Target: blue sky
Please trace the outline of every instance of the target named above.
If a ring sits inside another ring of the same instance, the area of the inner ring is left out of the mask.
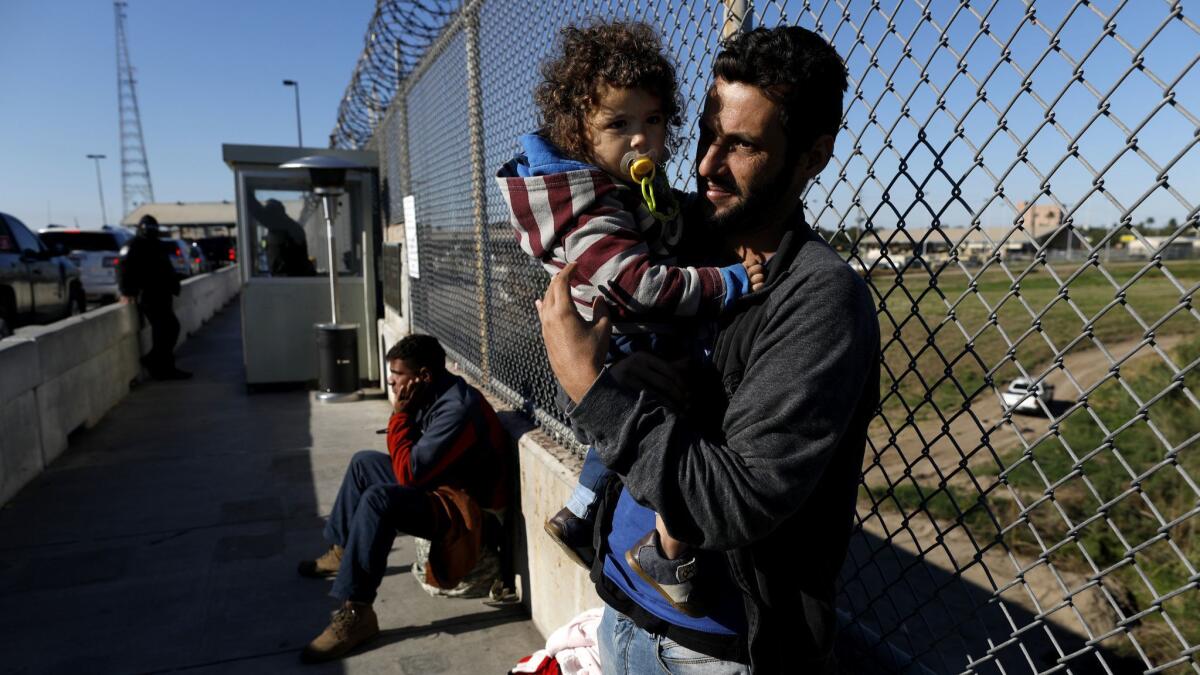
[[[972,2],[979,15],[961,9],[958,0],[881,0],[878,10],[865,0],[844,2],[853,26],[843,24],[839,2],[812,2],[826,14],[814,18],[798,0],[762,3],[761,24],[796,23],[830,34],[852,73],[846,132],[840,134],[834,156],[845,165],[845,179],[839,182],[836,163],[821,176],[838,212],[819,212],[818,223],[829,228],[863,218],[878,227],[948,225],[1012,223],[1015,202],[1033,198],[1075,208],[1078,225],[1110,225],[1122,211],[1101,194],[1085,198],[1093,178],[1080,159],[1071,158],[1054,168],[1068,152],[1068,139],[1089,124],[1100,96],[1117,87],[1108,101],[1112,114],[1132,128],[1158,108],[1150,123],[1136,132],[1139,150],[1161,165],[1184,153],[1170,173],[1170,186],[1192,204],[1200,203],[1200,153],[1194,124],[1164,101],[1163,89],[1142,71],[1128,72],[1139,49],[1149,70],[1174,86],[1175,102],[1200,116],[1200,66],[1188,68],[1200,48],[1200,36],[1181,20],[1165,21],[1171,4],[1162,0],[1094,0],[1088,7],[1057,0],[1036,3],[1038,23],[1029,23],[1021,0]],[[161,202],[231,199],[232,177],[219,158],[221,142],[291,144],[295,138],[292,92],[279,84],[284,77],[301,81],[305,141],[324,146],[362,43],[375,2],[131,0],[127,25],[156,197]],[[109,220],[118,218],[121,203],[112,4],[107,0],[0,1],[0,150],[0,208],[37,227],[47,221],[47,204],[54,222],[92,224],[99,221],[94,170],[85,153],[107,153],[103,166]],[[534,63],[550,42],[534,40],[533,50],[513,52],[502,40],[487,43],[485,98],[493,87],[508,113],[487,122],[490,143],[503,136],[488,158],[511,152],[510,138],[532,126],[528,92],[535,78]],[[696,103],[702,95],[720,17],[714,3],[647,2],[642,5],[670,5],[670,12],[648,12],[617,2],[639,16],[671,15],[668,43],[680,62],[684,91],[692,94],[686,124],[693,129]],[[1093,121],[1077,142],[1080,158],[1105,172],[1105,186],[1124,207],[1138,202],[1154,183],[1154,173],[1143,159],[1123,149],[1126,134],[1108,117]],[[517,25],[536,36],[552,36],[557,23],[589,11],[551,12],[552,1],[530,10],[491,0],[484,17],[496,16],[498,35],[512,36]],[[1133,221],[1184,219],[1188,210],[1160,187],[1129,215]],[[977,84],[956,72],[957,56],[937,47],[939,28],[945,28],[950,47],[964,57],[970,75],[985,82],[989,103],[1003,110],[1010,133],[998,131],[998,115],[985,104],[974,102]],[[1044,101],[1054,101],[1058,128],[1038,128],[1045,112],[1029,93],[1019,94],[1020,74],[1036,65],[1031,88]],[[1084,74],[1096,93],[1070,81],[1073,68],[1064,55],[1083,62]],[[1115,16],[1117,36],[1095,43],[1104,22],[1096,13]],[[684,184],[694,136],[678,155]],[[1051,172],[1052,198],[1038,197],[1040,177]],[[1049,42],[1048,32],[1057,34],[1062,51],[1041,58]],[[1012,62],[993,70],[1005,42],[1010,45]],[[809,197],[810,208],[820,209],[825,195],[818,186]],[[938,91],[944,92],[946,111],[931,114]],[[936,151],[944,160],[944,172],[930,176]],[[966,138],[951,141],[956,120],[961,120]],[[1027,139],[1028,162],[1012,164]],[[920,183],[929,208],[913,202]],[[862,129],[862,155],[853,155],[855,137]],[[1010,203],[993,198],[998,181]],[[928,6],[932,22],[921,20],[920,4]],[[878,124],[866,123],[869,107],[874,106]],[[913,182],[900,175],[902,154]],[[517,55],[531,63],[513,73]],[[885,129],[895,150],[882,150]],[[961,200],[949,196],[955,183],[963,191]],[[917,84],[924,64],[930,85]],[[984,21],[993,35],[976,38]],[[862,101],[852,101],[856,84],[862,88]],[[866,45],[855,45],[856,31],[861,31]],[[887,34],[888,14],[897,34]]]
[[[138,82],[138,97],[156,201],[201,201],[233,199],[233,176],[221,160],[221,143],[290,145],[297,142],[293,90],[281,85],[282,78],[299,80],[305,145],[325,146],[375,6],[374,0],[340,0],[336,3],[307,0],[130,0],[125,27]],[[92,152],[109,156],[101,162],[108,219],[118,221],[122,207],[117,114],[114,17],[112,3],[106,0],[3,0],[0,4],[0,188],[0,208],[35,228],[46,225],[48,204],[52,222],[95,226],[101,219],[94,164],[83,156]]]
[[[925,1],[933,21],[922,21],[919,3],[883,2],[887,14],[863,12],[868,2],[850,3],[852,24],[837,26],[841,13],[829,12],[821,19],[852,74],[863,98],[848,107],[847,122],[853,131],[868,129],[858,138],[867,152],[848,160],[845,168],[852,186],[860,182],[874,153],[882,146],[885,128],[897,152],[884,152],[872,168],[878,177],[859,193],[865,217],[888,226],[903,218],[909,226],[927,227],[936,214],[943,225],[965,225],[974,217],[984,225],[1008,225],[1016,215],[1011,205],[1023,200],[1061,204],[1079,225],[1110,226],[1127,208],[1132,222],[1186,220],[1187,207],[1163,188],[1152,190],[1155,176],[1151,163],[1164,168],[1195,139],[1196,126],[1171,105],[1164,105],[1165,89],[1150,75],[1173,87],[1175,103],[1200,115],[1200,69],[1192,65],[1200,46],[1200,36],[1180,19],[1169,19],[1170,3],[1159,0],[1095,0],[1089,7],[1066,1],[1035,2],[1032,20],[1023,1],[972,2],[973,13],[952,0]],[[1170,184],[1192,207],[1200,202],[1200,147],[1193,145],[1167,172]],[[850,158],[855,134],[841,134],[834,156]],[[1108,195],[1090,194],[1095,171],[1102,174]],[[1134,135],[1144,158],[1124,149],[1127,132]],[[834,189],[834,203],[848,202],[852,192],[844,185]],[[903,211],[914,201],[919,185],[930,204]],[[1100,37],[1111,18],[1117,36]],[[996,183],[1000,183],[1009,202],[994,197]],[[954,183],[963,192],[961,201],[949,198]],[[1071,82],[1076,68],[1080,67],[1087,82]],[[1055,126],[1045,124],[1047,107],[1053,108]],[[930,175],[939,154],[945,171]],[[912,181],[900,175],[902,155]],[[880,125],[866,123],[872,106]],[[802,14],[800,24],[812,27],[816,20]],[[961,122],[964,138],[954,139],[954,127]],[[1050,195],[1038,195],[1042,181],[1047,181]],[[1102,99],[1110,114],[1096,117]],[[976,101],[980,85],[986,91],[987,101]],[[934,112],[939,95],[944,99],[944,111]],[[1064,160],[1073,142],[1079,155]],[[895,35],[886,32],[889,19],[898,28]],[[968,73],[955,74],[961,57]],[[855,30],[861,31],[865,44],[855,44]],[[1133,68],[1139,53],[1146,70]],[[1021,92],[1024,72],[1031,91]],[[903,119],[902,108],[911,109],[911,119]],[[911,59],[901,57],[904,47],[911,49]],[[1058,41],[1059,51],[1050,50],[1052,37]],[[1010,62],[1002,62],[1005,47],[1010,51]],[[923,69],[929,84],[918,84]],[[949,46],[937,47],[943,33]],[[984,23],[991,35],[979,34]],[[873,54],[879,67],[868,66]],[[885,90],[889,78],[896,91]]]
[[[967,225],[974,219],[984,226],[1010,225],[1016,215],[1013,205],[1022,200],[1061,204],[1080,226],[1111,226],[1127,209],[1132,222],[1186,220],[1187,208],[1164,188],[1151,190],[1156,175],[1145,158],[1124,150],[1126,129],[1134,132],[1139,150],[1162,168],[1184,152],[1168,173],[1169,183],[1192,207],[1200,202],[1200,147],[1193,145],[1198,128],[1176,109],[1162,103],[1167,95],[1148,73],[1173,86],[1175,103],[1200,116],[1200,66],[1192,65],[1200,48],[1200,35],[1180,19],[1168,19],[1172,3],[1161,0],[1094,0],[1089,7],[1064,0],[1037,1],[1032,21],[1022,0],[985,0],[963,8],[957,0],[882,0],[878,10],[865,0],[807,3],[822,15],[807,11],[800,0],[762,3],[761,25],[783,21],[821,30],[845,59],[852,79],[846,101],[848,130],[840,133],[833,156],[844,164],[846,179],[839,182],[837,161],[821,176],[838,211],[883,227],[927,227],[936,219],[943,226]],[[1103,173],[1108,195],[1090,194],[1094,171]],[[820,210],[826,194],[819,187],[807,198],[810,210]],[[826,212],[818,218],[825,227],[837,227],[839,214]],[[1058,128],[1044,125],[1045,105],[1052,105]],[[1108,18],[1114,22],[1116,35],[1099,39]],[[1102,98],[1112,114],[1092,120]],[[1195,23],[1195,3],[1184,3],[1184,16]],[[1075,67],[1080,66],[1088,83],[1071,82]],[[1079,155],[1061,162],[1073,138]],[[1031,92],[1021,92],[1022,72],[1030,74]],[[1141,55],[1146,71],[1133,68],[1135,53]],[[987,93],[987,102],[975,102],[980,84]],[[1048,180],[1050,195],[1039,195],[1042,179]],[[964,138],[954,139],[954,128],[961,122]],[[1009,48],[1011,63],[1001,63],[1004,47]],[[1048,50],[1053,35],[1058,40],[1059,52]],[[962,192],[961,200],[950,197],[955,184]],[[942,157],[942,171],[934,171],[935,156]],[[940,93],[946,110],[934,112]],[[999,183],[1008,202],[994,196]],[[863,147],[861,156],[852,154],[856,140]],[[929,207],[917,203],[918,186]],[[968,72],[955,75],[961,58]],[[884,149],[885,132],[895,151]],[[1016,161],[1023,145],[1028,158]],[[949,46],[937,45],[943,32]],[[869,165],[877,179],[866,179]],[[849,206],[857,196],[862,209]],[[985,23],[991,35],[979,35]],[[878,123],[867,122],[872,110]],[[998,130],[1003,117],[1008,131]],[[925,8],[931,20],[921,19]]]
[[[807,196],[809,211],[823,228],[869,223],[881,228],[945,226],[1012,226],[1020,201],[1061,205],[1079,226],[1110,226],[1123,216],[1134,222],[1183,220],[1200,201],[1200,153],[1194,116],[1200,116],[1200,34],[1180,18],[1170,18],[1172,3],[1164,0],[1092,0],[1088,6],[1067,0],[1038,0],[1030,17],[1027,0],[974,0],[965,7],[959,0],[764,0],[757,3],[756,25],[798,24],[826,35],[845,60],[852,80],[845,100],[847,129],[838,135],[833,162]],[[687,137],[672,164],[675,185],[690,189],[696,117],[712,65],[722,15],[717,2],[646,1],[615,4],[613,11],[637,18],[660,17],[668,47],[680,65]],[[511,115],[517,99],[522,122],[531,114],[526,92],[535,80],[534,64],[550,44],[534,40],[533,52],[510,55],[486,37],[509,33],[518,24],[534,35],[551,35],[555,24],[580,17],[587,9],[554,14],[515,8],[493,1],[484,9],[485,59],[503,55],[505,73],[484,82],[485,114]],[[1174,160],[1166,175],[1181,200],[1155,184],[1154,163],[1164,168]],[[1093,171],[1103,174],[1106,195],[1092,192]],[[1194,24],[1196,2],[1183,2],[1183,16]],[[1124,148],[1131,131],[1144,158]],[[1150,74],[1171,87],[1176,107],[1166,104],[1166,91]],[[1052,106],[1057,127],[1045,125],[1046,106]],[[1087,83],[1071,82],[1077,65],[1081,67]],[[527,129],[526,124],[507,124],[509,135]],[[1110,114],[1093,120],[1103,99]],[[1109,18],[1116,35],[1101,38]],[[1030,91],[1021,92],[1024,74],[1030,74]],[[831,191],[832,210],[824,208],[826,190]],[[1144,71],[1134,67],[1135,56],[1141,56]],[[1042,181],[1047,180],[1050,194],[1040,194]],[[1079,155],[1067,158],[1072,141]],[[987,101],[975,101],[982,86]],[[945,110],[934,111],[941,96]],[[964,137],[954,138],[959,123]],[[1060,51],[1049,49],[1054,38]]]

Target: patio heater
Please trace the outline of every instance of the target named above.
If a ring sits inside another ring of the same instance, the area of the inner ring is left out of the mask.
[[[307,156],[279,165],[283,169],[306,169],[309,174],[313,193],[320,196],[327,234],[328,269],[331,309],[331,322],[315,324],[319,362],[317,399],[328,403],[357,400],[361,397],[358,380],[357,324],[340,324],[338,316],[338,286],[334,224],[338,199],[344,192],[347,171],[367,168],[333,156]]]

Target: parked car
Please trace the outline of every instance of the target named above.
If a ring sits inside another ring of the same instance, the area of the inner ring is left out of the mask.
[[[199,239],[195,242],[203,251],[212,269],[218,268],[236,263],[236,238],[229,236],[213,236]]]
[[[86,310],[86,299],[79,270],[66,256],[56,255],[31,231],[20,220],[0,212],[0,337],[10,335],[15,327],[26,324],[52,322]]]
[[[58,225],[51,225],[39,231],[39,237],[50,250],[67,256],[81,271],[81,279],[87,299],[97,301],[115,301],[119,296],[117,275],[121,248],[135,235],[127,229],[107,225],[100,228],[69,228]]]
[[[191,261],[194,274],[201,274],[211,272],[212,268],[208,260],[201,247],[195,242],[189,242],[189,248]]]
[[[195,274],[193,267],[192,258],[190,254],[190,244],[182,239],[172,239],[164,238],[161,241],[167,252],[176,273],[182,277],[189,277]]]
[[[1025,412],[1041,412],[1044,408],[1048,408],[1053,399],[1054,385],[1044,382],[1036,384],[1029,378],[1020,377],[1013,380],[1001,395],[1006,408],[1016,411]],[[1041,405],[1037,402],[1041,400]]]

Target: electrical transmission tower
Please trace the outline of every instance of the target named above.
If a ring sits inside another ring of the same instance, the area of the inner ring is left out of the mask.
[[[117,70],[123,201],[124,213],[129,214],[141,204],[154,201],[153,190],[145,147],[135,86],[134,69],[130,59],[126,36],[124,9],[128,3],[122,0],[114,0],[117,53]]]

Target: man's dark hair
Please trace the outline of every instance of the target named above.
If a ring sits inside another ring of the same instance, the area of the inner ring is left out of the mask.
[[[661,109],[666,121],[666,148],[674,150],[682,120],[675,67],[663,51],[660,36],[650,25],[641,22],[592,19],[585,26],[568,26],[560,31],[557,56],[541,65],[542,82],[535,88],[534,99],[540,114],[543,134],[570,157],[584,161],[594,161],[586,128],[587,116],[598,105],[601,85],[619,88],[641,89],[660,98]]]
[[[389,361],[400,359],[413,369],[427,368],[435,375],[442,373],[445,369],[445,351],[436,338],[430,335],[414,334],[403,338],[389,349],[384,360]]]
[[[141,217],[138,224],[141,228],[142,227],[158,228],[159,224],[157,220],[154,216],[148,214]]]
[[[794,25],[770,29],[758,28],[736,36],[727,42],[714,62],[714,76],[728,81],[750,85],[759,89],[781,109],[780,117],[789,143],[787,156],[792,162],[821,135],[836,135],[843,115],[843,95],[847,88],[847,73],[843,61],[831,45],[814,32]]]

